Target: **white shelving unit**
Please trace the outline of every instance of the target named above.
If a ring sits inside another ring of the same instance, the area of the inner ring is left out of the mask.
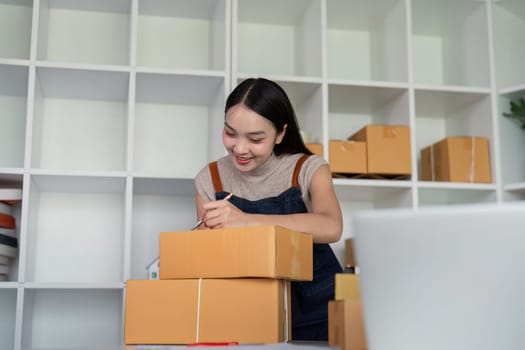
[[[158,255],[158,232],[188,229],[195,220],[194,176],[202,166],[224,154],[221,138],[225,98],[234,85],[246,77],[263,76],[276,80],[289,93],[301,127],[311,133],[313,141],[323,143],[327,160],[329,139],[345,139],[368,123],[411,126],[412,179],[386,180],[337,178],[333,181],[344,212],[344,238],[351,237],[350,226],[354,211],[365,209],[525,201],[525,158],[520,156],[525,146],[525,132],[502,114],[509,110],[510,101],[525,97],[525,72],[522,68],[525,36],[525,3],[520,0],[97,0],[0,0],[0,185],[23,185],[24,201],[14,207],[19,230],[19,258],[11,260],[8,281],[0,282],[0,350],[116,348],[122,347],[125,280],[147,278],[145,266]],[[483,136],[489,139],[493,184],[447,183],[419,181],[419,150],[447,136]],[[344,240],[332,246],[342,261]]]

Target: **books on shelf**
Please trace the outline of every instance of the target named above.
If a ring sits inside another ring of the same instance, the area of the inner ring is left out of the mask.
[[[5,256],[9,258],[16,258],[18,253],[18,248],[16,247],[11,246],[3,244],[0,244],[0,256]]]
[[[16,223],[15,219],[12,215],[8,214],[0,213],[0,228],[15,229],[16,225]]]
[[[0,203],[13,204],[21,201],[22,199],[22,189],[18,188],[8,188],[0,187]]]
[[[13,205],[18,204],[22,199],[22,190],[19,188],[12,188],[0,187],[0,281],[5,281],[9,280],[10,260],[16,258],[18,255],[18,237],[16,227],[16,221],[13,209]]]

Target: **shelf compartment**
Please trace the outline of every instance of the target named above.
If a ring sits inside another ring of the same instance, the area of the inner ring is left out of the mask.
[[[297,76],[304,76],[321,77],[322,73],[321,2],[313,0],[268,0],[263,2],[256,0],[238,0],[234,9],[234,16],[233,21],[234,71],[243,74]]]
[[[225,0],[213,0],[209,1],[199,0],[151,0],[139,2],[139,11],[137,35],[137,66],[143,66],[190,70],[213,70],[224,71],[227,66],[225,61],[226,53],[226,39],[229,35],[226,23],[227,17]]]
[[[523,58],[525,55],[525,47],[517,43],[525,42],[525,2],[518,0],[493,1],[494,44],[495,62],[495,69],[498,87],[505,87],[525,83],[525,72],[523,68]]]
[[[30,48],[33,6],[33,0],[27,0],[16,1],[10,0],[0,0],[0,57],[4,58],[25,59],[29,59],[30,55]]]
[[[329,0],[327,4],[327,73],[329,78],[371,81],[389,81],[404,82],[408,81],[406,9],[404,1],[394,0],[369,1],[364,0]]]
[[[224,121],[225,84],[223,78],[211,76],[174,75],[143,73],[137,73],[137,81],[134,124],[134,152],[133,163],[134,173],[139,176],[163,176],[183,178],[193,178],[200,169],[210,161],[225,154],[222,143],[221,134]],[[191,149],[191,157],[187,151]]]
[[[83,290],[69,289],[41,289],[25,288],[24,293],[22,333],[22,349],[82,349],[95,348],[99,349],[110,348],[119,349],[122,345],[123,290],[105,290],[89,289]]]
[[[483,87],[490,87],[489,39],[487,21],[487,6],[485,1],[466,1],[420,0],[412,2],[412,46],[414,82],[422,84]]]
[[[418,206],[421,207],[470,204],[491,203],[497,203],[497,198],[495,186],[482,186],[470,185],[459,186],[455,188],[445,185],[441,186],[437,186],[433,188],[430,187],[426,188],[421,186],[418,190]]]
[[[400,125],[410,125],[409,116],[409,99],[408,89],[401,88],[385,87],[362,86],[339,84],[330,84],[328,88],[328,102],[329,122],[328,139],[334,139],[345,140],[366,125],[371,124]]]
[[[130,274],[130,279],[147,279],[147,267],[159,254],[159,233],[184,230],[188,230],[196,222],[195,187],[193,180],[185,179],[172,179],[138,178],[134,179],[133,199]]]
[[[62,0],[40,0],[39,15],[38,46],[37,59],[45,61],[68,62],[113,65],[129,65],[130,47],[130,30],[131,26],[130,15],[131,6],[129,0],[95,0],[91,1],[75,0],[70,1]]]
[[[411,182],[403,181],[376,180],[334,179],[334,186],[343,214],[343,229],[342,238],[337,242],[331,244],[335,254],[342,266],[344,266],[345,246],[345,239],[353,236],[356,232],[352,232],[352,220],[356,212],[363,210],[367,210],[396,207],[409,208],[413,207],[413,193],[411,187]]]
[[[11,289],[0,289],[0,349],[14,349],[15,328],[17,296],[17,288]]]
[[[525,157],[521,153],[525,148],[525,130],[521,129],[521,124],[504,116],[503,113],[510,112],[510,101],[518,102],[521,98],[525,99],[525,87],[522,89],[507,93],[499,96],[498,100],[500,144],[501,150],[501,172],[504,185],[511,185],[517,183],[521,183],[525,182]]]
[[[125,178],[109,177],[82,176],[32,175],[30,183],[25,282],[70,283],[100,283],[121,282],[123,274],[123,252],[125,193]]]
[[[49,68],[38,67],[36,80],[31,164],[33,168],[82,171],[126,171],[127,99],[129,86],[129,75],[123,72]]]
[[[422,149],[441,140],[446,137],[457,136],[467,136],[486,137],[489,142],[489,150],[492,173],[492,179],[494,179],[494,163],[493,125],[491,113],[491,102],[490,93],[477,93],[419,90],[415,90],[415,119],[416,145],[418,164],[420,164],[420,155]]]
[[[28,68],[20,66],[0,65],[0,125],[3,125],[0,129],[0,167],[24,168],[25,141],[27,105],[28,81]]]

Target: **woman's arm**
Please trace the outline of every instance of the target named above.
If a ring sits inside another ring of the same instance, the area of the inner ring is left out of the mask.
[[[279,225],[294,230],[312,234],[315,243],[331,243],[339,240],[342,233],[342,216],[341,209],[333,188],[331,172],[326,164],[319,167],[312,177],[309,190],[312,204],[312,212],[306,213],[279,215],[249,214],[243,212],[227,201],[215,201],[206,203],[197,194],[197,214],[204,219],[204,227],[213,228],[238,227],[245,226]]]

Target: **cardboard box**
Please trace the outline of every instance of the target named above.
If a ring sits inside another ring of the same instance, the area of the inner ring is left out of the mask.
[[[330,346],[337,346],[344,350],[367,350],[366,332],[365,329],[361,302],[358,300],[331,300],[328,304],[329,327],[328,342]]]
[[[269,279],[189,279],[185,280],[128,280],[126,287],[124,344],[188,344],[200,342],[225,342],[236,341],[240,343],[274,343],[287,341],[291,333],[291,320],[288,313],[290,309],[290,285],[288,281]]]
[[[448,137],[421,150],[421,180],[426,181],[444,181],[457,182],[480,183],[492,183],[488,142],[487,138],[481,137]]]
[[[335,300],[360,300],[359,275],[348,273],[336,273],[335,276]]]
[[[160,234],[160,279],[201,278],[233,278],[254,277],[275,278],[292,280],[311,281],[313,277],[313,243],[311,234],[302,233],[277,226],[254,226],[238,228],[210,230],[170,232],[164,232]]]
[[[314,154],[321,157],[324,157],[323,150],[323,146],[322,144],[314,143],[306,143],[305,146]]]
[[[329,165],[332,173],[362,174],[367,172],[366,153],[366,142],[334,140],[329,140]]]
[[[354,239],[350,238],[345,240],[345,265],[346,267],[353,266],[353,267],[357,266],[357,264],[355,260],[353,244],[353,240]]]
[[[374,125],[367,125],[349,138],[350,140],[366,142],[367,156],[367,174],[394,175],[411,175],[411,157],[410,134],[410,128],[406,126]]]

